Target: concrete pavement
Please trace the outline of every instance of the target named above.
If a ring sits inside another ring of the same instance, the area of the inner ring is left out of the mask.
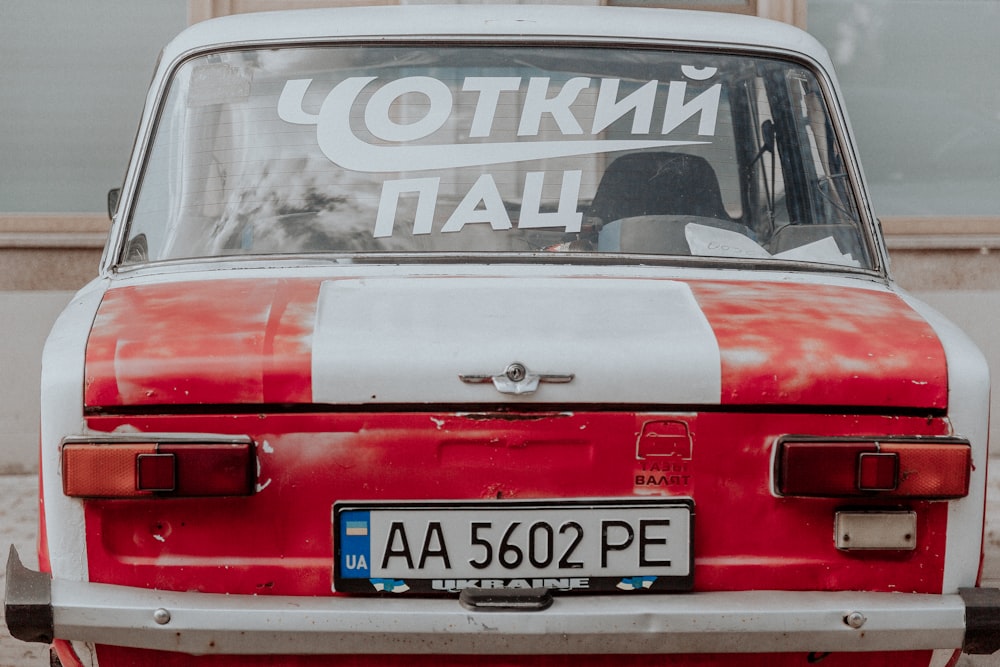
[[[33,475],[0,475],[0,548],[4,567],[0,572],[0,578],[6,591],[5,571],[7,555],[11,544],[15,545],[25,565],[32,568],[37,568],[36,539],[38,515],[38,502],[37,498],[38,476]],[[4,622],[0,631],[0,667],[48,667],[48,650],[46,646],[18,641],[10,637]]]

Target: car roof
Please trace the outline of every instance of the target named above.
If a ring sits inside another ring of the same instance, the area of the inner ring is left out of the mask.
[[[825,49],[808,33],[786,24],[761,18],[716,12],[651,8],[561,5],[505,5],[422,5],[357,7],[252,13],[217,18],[195,24],[176,37],[165,49],[161,64],[166,66],[188,53],[209,48],[266,43],[305,42],[352,38],[370,39],[486,37],[599,41],[658,40],[695,45],[718,45],[789,52],[805,55],[828,72],[832,70]]]

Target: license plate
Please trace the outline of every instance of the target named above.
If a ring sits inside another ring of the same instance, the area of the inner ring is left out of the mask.
[[[468,588],[547,588],[565,591],[679,591],[692,589],[693,502],[688,499],[638,499],[634,500],[434,502],[408,503],[337,502],[333,512],[333,533],[335,541],[334,591],[351,593],[446,593]]]

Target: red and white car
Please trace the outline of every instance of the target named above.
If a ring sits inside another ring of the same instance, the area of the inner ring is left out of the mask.
[[[1000,591],[979,588],[986,474],[989,375],[982,355],[956,327],[894,285],[828,55],[807,33],[755,18],[661,10],[509,5],[375,8],[250,15],[195,24],[166,47],[156,71],[100,273],[60,316],[45,348],[42,389],[40,572],[29,571],[11,551],[5,617],[14,637],[51,643],[61,665],[620,665],[937,665],[1000,647]]]

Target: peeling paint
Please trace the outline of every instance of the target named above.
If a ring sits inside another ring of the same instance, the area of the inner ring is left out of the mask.
[[[85,398],[88,406],[205,404],[304,404],[312,401],[313,371],[312,328],[316,322],[322,278],[287,280],[219,280],[193,291],[186,282],[133,285],[109,290],[97,316],[87,350]],[[943,409],[947,400],[947,371],[941,346],[931,327],[897,295],[888,290],[802,282],[779,281],[688,281],[694,302],[684,309],[685,317],[696,317],[699,307],[718,342],[722,395],[708,403],[846,405]],[[542,420],[563,414],[510,411],[461,414],[464,419]],[[599,377],[609,372],[599,359],[564,362],[584,383],[588,369]],[[422,379],[409,375],[420,370],[396,369],[398,385],[422,386]],[[495,396],[476,386],[461,400],[478,401]],[[649,402],[660,400],[652,387],[629,387],[635,396],[651,391]],[[678,281],[651,281],[671,294],[678,291]],[[596,401],[606,386],[592,385]],[[672,368],[664,368],[661,377],[670,377]],[[446,385],[460,392],[459,381]],[[527,351],[538,341],[525,341]],[[474,319],[471,310],[462,320]],[[529,404],[535,397],[520,397]]]
[[[931,326],[895,293],[887,290],[801,283],[777,283],[765,281],[691,282],[690,286],[718,338],[722,360],[722,404],[764,404],[847,405],[941,409],[947,406],[947,370],[943,349]]]

